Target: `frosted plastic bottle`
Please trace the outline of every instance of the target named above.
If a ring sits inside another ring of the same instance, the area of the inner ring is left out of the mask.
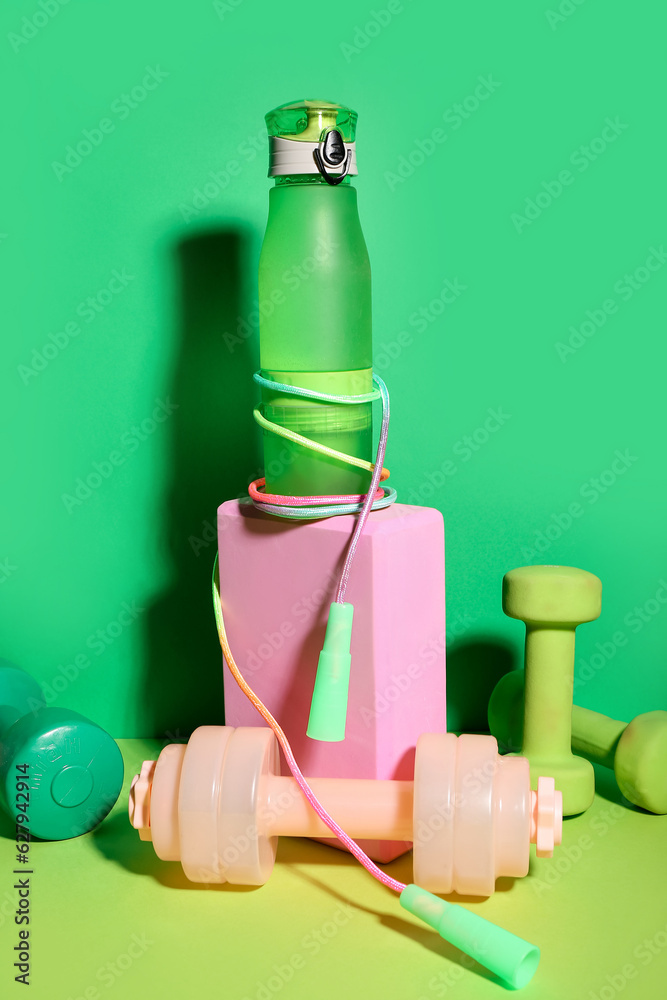
[[[266,115],[271,151],[269,174],[277,179],[269,197],[269,216],[259,263],[260,349],[262,375],[272,380],[330,393],[361,394],[372,389],[371,294],[370,264],[357,210],[357,194],[348,177],[357,170],[354,143],[357,114],[350,109],[328,102],[304,100],[279,107]],[[270,420],[339,451],[372,460],[372,404],[338,405],[262,390],[263,414]],[[300,494],[366,493],[371,474],[264,432],[266,491],[283,495]],[[341,181],[342,166],[318,169],[316,150],[344,157],[349,170]]]

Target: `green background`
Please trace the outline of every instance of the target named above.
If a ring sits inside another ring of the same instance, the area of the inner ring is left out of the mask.
[[[578,634],[576,700],[624,718],[665,705],[665,535],[664,290],[667,267],[638,272],[667,236],[664,190],[664,18],[655,2],[553,2],[442,4],[432,0],[278,4],[257,0],[189,4],[7,1],[0,33],[5,148],[0,264],[4,292],[2,398],[5,447],[0,582],[3,633],[0,653],[38,676],[51,702],[88,713],[118,737],[180,738],[195,725],[222,721],[222,672],[209,599],[215,508],[259,474],[259,441],[250,416],[258,344],[253,319],[258,254],[268,205],[263,114],[280,103],[311,95],[348,103],[358,111],[359,203],[373,270],[376,365],[391,387],[393,417],[387,463],[402,501],[436,505],[447,520],[450,727],[483,728],[486,696],[496,675],[521,661],[522,626],[502,616],[499,585],[504,571],[529,562],[567,563],[593,571],[604,580],[603,615]],[[75,1000],[92,988],[120,997],[254,997],[278,965],[301,953],[307,964],[277,997],[500,997],[499,988],[408,917],[354,862],[321,845],[285,839],[273,879],[260,892],[196,887],[137,840],[126,821],[127,785],[113,816],[93,834],[64,844],[35,845],[33,997]],[[591,849],[532,864],[534,876],[480,904],[483,913],[543,947],[543,963],[525,998],[600,1000],[628,962],[639,972],[616,991],[631,1000],[658,997],[665,981],[664,820],[620,807],[614,783],[601,775],[592,811],[566,824],[564,844],[571,851],[587,835]],[[2,983],[19,996],[10,976],[12,830],[2,819]],[[304,943],[345,904],[353,916],[315,959]],[[562,361],[558,346],[609,302],[614,311]],[[160,744],[125,746],[127,780]],[[67,171],[59,166],[88,130],[100,142]],[[111,472],[78,503],[66,500],[97,466]],[[133,934],[148,936],[147,958],[125,959]],[[231,351],[225,338],[242,319],[252,333]],[[440,311],[438,297],[447,280],[462,292]],[[150,424],[158,401],[178,407],[162,423]],[[658,949],[648,963],[636,951],[647,939]],[[617,452],[628,455],[625,471],[610,472]],[[490,410],[503,413],[492,432],[484,429]],[[408,879],[409,857],[389,869]],[[600,143],[609,118],[619,134]],[[473,96],[486,79],[486,99]]]
[[[6,438],[2,562],[3,655],[35,673],[56,702],[90,714],[116,736],[181,734],[222,717],[222,674],[209,601],[215,509],[259,473],[259,443],[250,415],[258,343],[253,321],[257,260],[268,206],[263,114],[283,101],[317,94],[358,109],[359,203],[373,270],[375,361],[393,393],[388,466],[401,500],[439,506],[446,519],[451,727],[481,728],[491,679],[520,658],[522,627],[501,615],[500,579],[513,566],[542,561],[577,565],[597,573],[604,583],[603,616],[578,635],[576,695],[581,704],[625,717],[665,704],[666,587],[665,541],[664,284],[664,31],[654,3],[561,3],[482,4],[397,3],[275,4],[253,0],[182,4],[12,3],[2,14],[6,155],[0,250],[6,302],[2,397]],[[588,318],[591,332],[563,361],[558,350]],[[81,496],[74,491],[99,466],[109,474]],[[223,334],[236,332],[244,319],[253,333],[231,349]],[[160,424],[151,421],[158,399],[177,408]],[[461,291],[444,308],[438,296],[446,280]],[[78,164],[66,151],[87,138],[93,143]]]

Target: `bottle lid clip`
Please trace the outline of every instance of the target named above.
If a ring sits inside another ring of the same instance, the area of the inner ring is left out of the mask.
[[[346,148],[340,131],[334,127],[330,127],[323,130],[320,139],[319,145],[313,149],[313,157],[320,173],[329,184],[334,186],[340,183],[349,172],[352,159],[352,151]],[[337,168],[342,172],[333,174],[328,171]]]

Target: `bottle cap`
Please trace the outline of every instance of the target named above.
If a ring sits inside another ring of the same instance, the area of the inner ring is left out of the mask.
[[[265,116],[269,137],[270,158],[268,176],[311,174],[321,173],[330,184],[340,183],[346,175],[357,175],[355,140],[357,114],[351,109],[333,102],[317,100],[302,100],[283,105],[271,111]]]

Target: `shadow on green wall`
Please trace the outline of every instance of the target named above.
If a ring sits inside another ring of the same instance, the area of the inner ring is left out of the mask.
[[[248,482],[260,474],[259,439],[251,415],[255,392],[251,376],[258,366],[257,332],[242,321],[249,313],[243,290],[247,288],[249,232],[232,226],[197,233],[179,241],[173,256],[178,291],[176,324],[178,340],[170,396],[178,408],[167,425],[170,433],[168,487],[158,532],[171,564],[171,584],[153,603],[147,612],[144,698],[151,721],[150,734],[170,740],[186,738],[197,725],[223,723],[222,659],[213,618],[210,584],[216,547],[216,509],[224,500],[245,494]]]
[[[477,637],[466,641],[455,641],[447,650],[447,730],[455,732],[488,732],[487,709],[491,693],[501,676],[519,666],[514,650],[510,645],[493,637]]]

